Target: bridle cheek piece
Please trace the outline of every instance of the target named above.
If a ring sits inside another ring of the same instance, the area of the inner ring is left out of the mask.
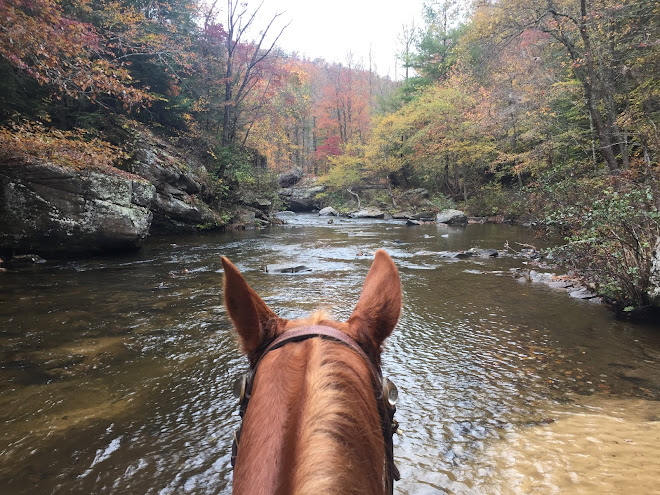
[[[393,481],[401,479],[393,458],[393,434],[399,432],[399,424],[394,418],[398,396],[398,390],[394,383],[387,378],[383,378],[381,373],[358,344],[346,334],[332,327],[321,325],[311,325],[299,327],[286,331],[267,346],[251,370],[237,379],[233,387],[233,394],[238,399],[241,424],[234,433],[233,438],[231,460],[232,469],[235,465],[242,428],[242,421],[247,410],[258,365],[267,353],[291,342],[296,342],[312,338],[319,337],[341,342],[359,354],[369,367],[379,412],[385,445],[387,469],[387,488],[389,493],[393,493]]]

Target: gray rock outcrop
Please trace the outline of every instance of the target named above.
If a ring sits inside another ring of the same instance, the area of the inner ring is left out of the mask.
[[[85,164],[84,169],[56,164],[30,156],[3,155],[0,164],[0,249],[14,254],[27,253],[62,256],[136,248],[149,233],[190,232],[222,227],[227,221],[201,198],[214,198],[208,191],[208,174],[203,166],[192,157],[186,157],[167,141],[159,138],[145,128],[137,126],[126,132],[127,148],[132,154],[131,160],[124,164],[130,172],[110,167],[98,167],[93,163]]]
[[[320,201],[316,196],[326,190],[326,186],[316,185],[312,183],[308,185],[299,184],[294,187],[280,189],[279,194],[283,201],[288,205],[288,209],[295,212],[311,211],[320,208]]]
[[[303,170],[299,168],[296,168],[289,171],[282,173],[278,175],[278,182],[281,188],[285,188],[292,187],[302,179],[303,175]]]
[[[467,217],[463,211],[452,209],[446,209],[437,214],[436,219],[436,223],[453,224],[467,224],[468,222]]]
[[[0,247],[6,250],[66,255],[84,252],[98,252],[136,248],[148,234],[153,215],[150,208],[156,193],[156,188],[146,180],[127,173],[108,174],[93,170],[78,170],[61,167],[48,163],[16,161],[0,164]]]
[[[219,226],[222,222],[218,214],[197,197],[202,191],[202,182],[207,173],[203,166],[198,165],[194,168],[182,160],[167,143],[162,142],[146,131],[142,131],[141,138],[136,144],[136,151],[130,166],[132,172],[148,180],[156,188],[152,205],[153,219],[150,233],[182,233]]]

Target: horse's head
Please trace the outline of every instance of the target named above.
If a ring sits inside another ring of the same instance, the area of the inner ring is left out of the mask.
[[[234,493],[264,494],[279,493],[360,493],[379,494],[390,490],[392,477],[396,477],[391,455],[391,417],[393,409],[383,397],[380,358],[383,343],[395,327],[401,308],[401,288],[397,269],[385,251],[379,250],[365,281],[362,293],[352,314],[346,322],[335,322],[319,312],[304,320],[287,320],[278,317],[246,282],[236,267],[226,258],[222,259],[225,274],[224,293],[227,310],[237,332],[241,350],[248,356],[252,373],[248,382],[249,409],[243,402],[243,425],[234,473]]]

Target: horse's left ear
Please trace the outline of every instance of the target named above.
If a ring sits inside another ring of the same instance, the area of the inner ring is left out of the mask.
[[[348,321],[349,326],[361,334],[366,332],[375,344],[380,347],[384,341],[392,332],[398,320],[401,311],[402,299],[401,285],[397,269],[389,255],[384,250],[380,249],[376,252],[374,261],[366,277],[362,292],[356,307]]]
[[[256,361],[255,351],[266,341],[275,337],[280,329],[286,322],[275,314],[260,297],[247,283],[239,271],[226,257],[221,257],[224,270],[224,296],[226,308],[239,336],[241,349],[252,361]]]

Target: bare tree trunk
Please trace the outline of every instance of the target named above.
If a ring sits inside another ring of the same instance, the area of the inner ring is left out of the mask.
[[[254,89],[257,78],[254,73],[255,69],[262,61],[268,57],[287,25],[282,28],[268,48],[262,49],[264,41],[275,20],[282,14],[280,13],[275,14],[266,27],[260,34],[259,40],[253,43],[252,54],[244,68],[239,69],[234,66],[236,49],[239,45],[256,18],[261,6],[257,7],[253,12],[249,13],[247,5],[236,0],[227,0],[227,36],[225,46],[227,59],[224,84],[225,90],[223,101],[223,113],[221,143],[226,146],[232,143],[236,135],[236,128],[238,121],[239,107],[247,95]],[[224,166],[220,171],[221,177],[224,172]],[[210,7],[212,13],[215,3]]]
[[[361,202],[358,194],[354,193],[350,188],[345,189],[352,195],[356,198],[357,202],[357,209],[360,210],[361,206]]]
[[[584,55],[586,59],[587,77],[581,78],[586,95],[588,107],[601,145],[600,151],[610,171],[615,172],[619,172],[619,166],[612,148],[612,134],[605,123],[598,108],[594,93],[594,83],[598,77],[596,72],[591,43],[587,27],[588,14],[586,6],[586,0],[580,0],[581,17],[579,23],[580,34],[584,45]]]

